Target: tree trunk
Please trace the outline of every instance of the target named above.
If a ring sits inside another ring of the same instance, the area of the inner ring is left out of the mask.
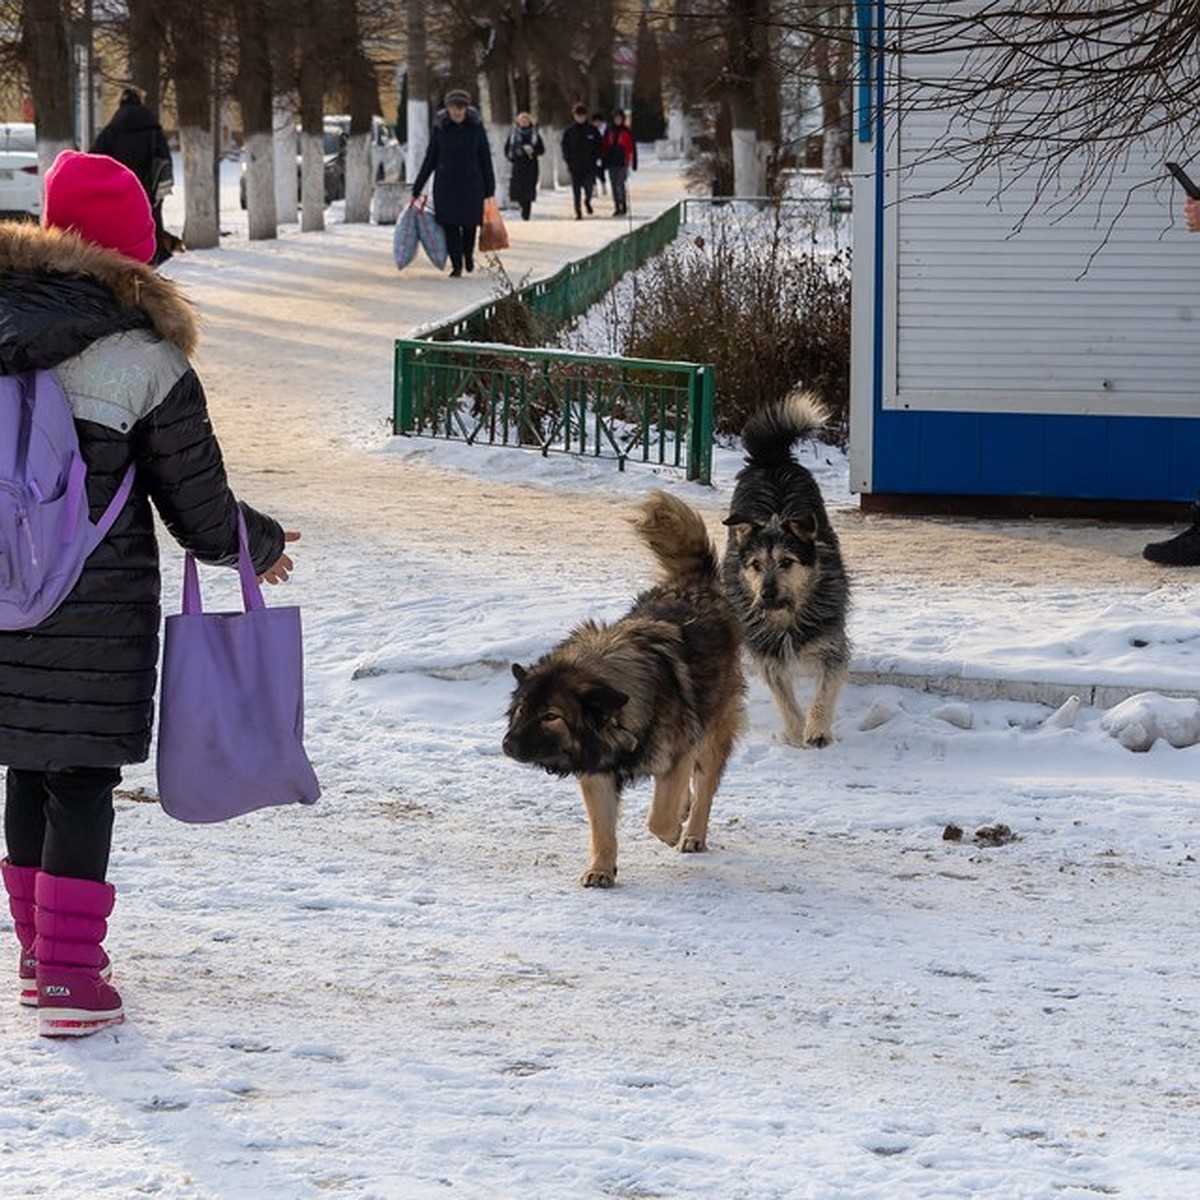
[[[162,60],[166,34],[162,13],[161,0],[127,0],[128,14],[128,46],[130,82],[143,93],[144,104],[156,113],[161,112],[162,94]]]
[[[215,19],[200,5],[181,5],[170,10],[170,29],[184,181],[185,209],[184,242],[193,249],[216,248],[219,244],[218,195],[214,165],[216,158],[213,69],[217,43]]]
[[[267,0],[270,23],[268,34],[273,89],[272,114],[276,223],[295,224],[299,205],[299,183],[297,169],[297,111],[295,97],[297,87],[296,0]]]
[[[276,219],[278,223],[292,224],[296,222],[300,196],[297,163],[296,112],[291,93],[276,93],[273,102],[273,147]]]
[[[754,127],[735,124],[731,132],[734,191],[734,195],[740,197],[760,197],[766,195],[766,173],[762,147]]]
[[[37,128],[40,171],[43,175],[63,148],[71,148],[74,143],[70,85],[70,68],[67,39],[67,14],[60,0],[23,0],[20,55],[27,73]]]
[[[272,86],[267,15],[264,0],[243,0],[234,6],[239,49],[236,91],[243,122],[246,202],[248,219],[248,235],[251,240],[267,240],[277,237],[274,171]]]
[[[211,117],[205,126],[187,124],[181,116],[180,140],[185,192],[185,217],[183,240],[188,247],[194,249],[216,248],[219,244],[218,208],[213,166],[216,147]]]
[[[378,82],[374,67],[364,51],[358,15],[358,0],[339,0],[337,23],[340,40],[339,69],[348,99],[351,122],[345,156],[345,223],[367,223],[370,218],[370,201],[375,182],[371,158],[371,139],[373,119],[379,112]]]
[[[324,34],[324,5],[322,0],[302,0],[298,31],[300,116],[302,129],[301,206],[301,232],[324,231],[325,192],[324,183],[324,121],[325,58],[328,52],[328,42]]]
[[[427,45],[425,15],[425,3],[421,0],[406,0],[407,56],[407,139],[405,165],[407,181],[413,180],[418,172],[429,142],[429,78],[427,64]]]

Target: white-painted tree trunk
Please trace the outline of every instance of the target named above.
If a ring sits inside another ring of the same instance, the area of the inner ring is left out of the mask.
[[[750,197],[765,195],[766,179],[765,162],[757,135],[753,129],[734,128],[731,132],[734,179],[734,195]]]
[[[414,180],[420,168],[429,143],[428,106],[424,99],[407,101],[407,119],[408,137],[405,160],[406,180],[410,183]]]
[[[374,183],[371,161],[371,135],[366,133],[351,136],[347,142],[345,156],[345,204],[344,223],[369,223],[371,195]]]
[[[299,202],[299,189],[296,164],[295,108],[289,95],[276,95],[273,104],[274,152],[274,179],[276,218],[279,224],[292,224],[296,221]]]
[[[840,179],[842,173],[840,156],[841,134],[837,127],[826,127],[823,132],[822,151],[823,179],[827,182],[834,182]]]
[[[247,134],[244,145],[245,179],[248,225],[249,240],[265,240],[277,237],[277,226],[274,181],[274,139],[269,132]]]
[[[324,215],[325,205],[323,135],[301,134],[301,143],[303,148],[301,182],[301,216],[300,227],[303,232],[323,231],[325,227]]]
[[[185,217],[183,240],[188,247],[194,249],[216,248],[219,244],[219,232],[217,202],[213,165],[215,144],[213,130],[183,125],[180,130],[180,141],[185,203]]]
[[[563,130],[551,124],[539,130],[543,139],[545,152],[540,160],[539,177],[539,190],[557,190],[564,182],[569,184],[569,175],[562,157],[561,142]]]
[[[73,143],[69,140],[52,140],[39,137],[37,141],[37,145],[39,160],[39,172],[43,180],[47,172],[61,151],[68,149],[74,149]]]

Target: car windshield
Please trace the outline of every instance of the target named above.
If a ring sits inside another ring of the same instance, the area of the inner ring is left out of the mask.
[[[7,151],[15,151],[36,152],[36,134],[33,126],[9,125],[0,127],[0,148]]]

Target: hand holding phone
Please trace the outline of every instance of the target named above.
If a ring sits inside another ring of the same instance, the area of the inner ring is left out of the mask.
[[[1178,163],[1172,162],[1166,162],[1166,167],[1181,185],[1189,197],[1194,200],[1200,200],[1200,185],[1196,184]]]

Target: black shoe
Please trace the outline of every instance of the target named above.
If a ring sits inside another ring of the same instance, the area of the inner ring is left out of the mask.
[[[588,215],[593,215],[593,208],[591,202],[587,201],[585,204],[585,208]]]
[[[464,266],[467,273],[472,273],[475,267],[474,260],[472,255],[467,255],[464,259]]]
[[[462,273],[461,267],[454,267],[450,273],[450,278],[456,278],[461,277]]]
[[[1200,512],[1196,512],[1194,521],[1189,527],[1171,539],[1160,542],[1148,544],[1143,551],[1143,557],[1150,562],[1165,566],[1200,566]]]
[[[581,220],[582,218],[582,213],[577,211],[575,215],[575,219],[577,220]]]

